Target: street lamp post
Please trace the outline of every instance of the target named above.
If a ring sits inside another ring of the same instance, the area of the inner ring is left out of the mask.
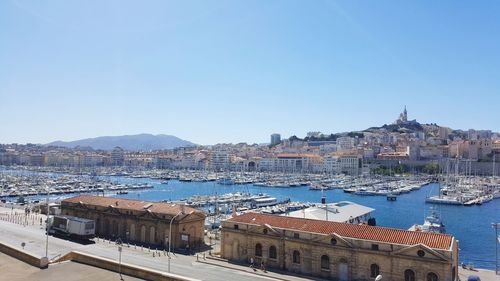
[[[173,220],[184,212],[180,211],[170,220],[169,232],[168,241],[168,270],[169,274],[170,272],[171,252],[172,234],[172,226]]]
[[[500,238],[498,234],[498,228],[500,227],[500,223],[492,223],[492,227],[495,228],[495,272],[497,276],[499,273],[498,255],[498,245],[500,241]]]
[[[117,246],[118,244],[119,260],[119,266],[118,270],[119,272],[120,280],[124,280],[121,273],[121,263],[122,247],[122,242],[120,238],[118,238],[116,242]]]
[[[46,207],[46,247],[45,256],[48,260],[48,250],[49,232],[49,216],[50,212],[49,205],[49,200],[50,190],[47,186],[47,190]]]

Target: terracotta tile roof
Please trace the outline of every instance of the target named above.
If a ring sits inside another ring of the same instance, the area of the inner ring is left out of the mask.
[[[106,207],[112,206],[118,209],[129,210],[144,211],[149,210],[153,213],[160,214],[174,215],[178,214],[182,210],[187,214],[192,212],[197,213],[203,213],[202,211],[185,205],[168,203],[158,202],[143,201],[139,200],[123,199],[108,197],[82,195],[62,200],[62,203],[68,202],[69,203],[77,203],[81,202],[86,205]]]
[[[234,222],[258,225],[269,225],[276,228],[287,229],[327,235],[334,233],[344,237],[366,240],[396,244],[409,245],[423,244],[431,248],[447,250],[452,246],[453,236],[442,234],[410,231],[390,228],[361,225],[307,219],[256,213],[246,213],[239,216],[231,218],[228,222]]]

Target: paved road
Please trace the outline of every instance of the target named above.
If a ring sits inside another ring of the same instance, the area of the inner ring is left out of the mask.
[[[28,219],[29,226],[24,226],[19,224],[23,215],[17,217],[17,223],[6,221],[7,217],[5,214],[10,214],[11,210],[5,209],[0,207],[0,240],[20,248],[23,241],[26,244],[24,248],[26,251],[38,256],[45,256],[45,234],[44,227],[40,225],[39,220],[40,216],[33,216]],[[196,262],[196,257],[176,254],[178,255],[172,255],[171,264],[171,272],[177,274],[203,280],[221,280],[236,279],[240,281],[263,280],[276,280],[276,279],[258,275],[243,271]],[[96,243],[85,245],[49,236],[49,243],[48,256],[50,260],[62,256],[71,251],[76,250],[94,255],[118,260],[118,253],[117,246],[111,242],[96,239]],[[162,252],[158,254],[154,251],[131,245],[129,248],[125,246],[122,252],[122,262],[133,264],[160,270],[167,271],[168,261],[168,257]],[[155,252],[155,257],[153,257],[153,252]]]

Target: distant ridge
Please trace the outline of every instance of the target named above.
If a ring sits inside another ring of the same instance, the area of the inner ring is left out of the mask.
[[[90,147],[96,150],[111,150],[118,146],[126,150],[135,151],[146,151],[153,150],[172,149],[178,147],[195,146],[195,144],[171,135],[165,135],[161,134],[157,135],[147,134],[139,134],[135,135],[113,136],[104,136],[65,142],[66,141],[57,141],[46,144],[46,146],[56,146],[72,148],[77,147]]]

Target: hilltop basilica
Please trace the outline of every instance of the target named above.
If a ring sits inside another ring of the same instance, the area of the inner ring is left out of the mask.
[[[401,125],[413,124],[417,124],[418,123],[416,120],[416,119],[408,121],[408,116],[406,107],[405,105],[404,110],[402,113],[400,113],[399,117],[395,122],[394,124]]]

